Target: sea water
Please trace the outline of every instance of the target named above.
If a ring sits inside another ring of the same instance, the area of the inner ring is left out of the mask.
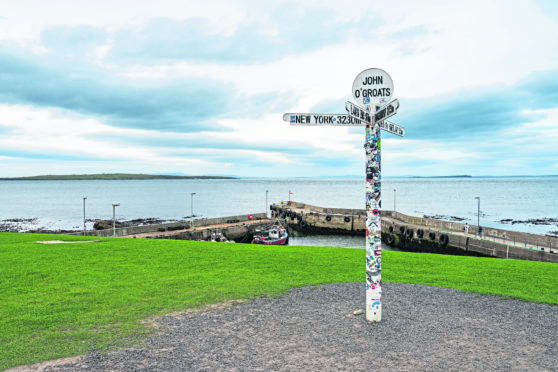
[[[365,209],[365,182],[363,178],[287,178],[283,179],[255,178],[254,179],[144,180],[28,181],[0,181],[0,220],[4,225],[13,223],[21,230],[41,228],[53,230],[83,228],[84,208],[83,197],[88,197],[85,201],[86,228],[91,229],[95,219],[113,219],[113,201],[121,204],[114,209],[117,220],[128,220],[145,218],[156,218],[164,220],[179,220],[190,217],[192,213],[197,218],[220,217],[267,212],[270,204],[291,200],[323,207]],[[473,178],[386,178],[382,180],[382,210],[395,210],[413,216],[435,215],[443,219],[458,217],[476,226],[478,217],[483,226],[542,234],[558,230],[558,225],[540,225],[529,223],[506,223],[501,221],[507,219],[520,220],[558,218],[558,177],[511,177]],[[9,222],[22,219],[26,222]]]

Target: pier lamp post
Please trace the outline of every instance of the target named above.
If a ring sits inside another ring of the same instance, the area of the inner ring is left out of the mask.
[[[191,193],[191,224],[190,228],[193,228],[193,196],[197,194],[195,193]]]
[[[478,210],[477,217],[478,215],[477,230],[480,226],[480,196],[473,198],[477,200],[478,200]]]
[[[266,190],[266,200],[265,207],[266,219],[268,216],[268,196],[269,190]]]
[[[113,237],[115,237],[116,236],[115,231],[115,208],[118,206],[120,206],[120,203],[118,202],[114,202],[113,204],[112,202],[113,210]]]
[[[87,198],[86,196],[83,196],[83,234],[85,237],[86,231],[86,215],[85,206],[85,202]]]

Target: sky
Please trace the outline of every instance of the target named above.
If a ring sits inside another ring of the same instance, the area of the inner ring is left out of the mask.
[[[352,86],[357,74],[368,68],[381,68],[391,76],[400,108],[390,120],[406,129],[404,138],[382,132],[382,176],[455,176],[558,175],[558,1],[329,1],[211,1],[174,0],[16,1],[0,0],[0,178],[52,174],[135,173],[199,175],[232,175],[242,177],[319,177],[364,176],[365,172],[364,127],[294,127],[283,121],[284,112],[345,113],[345,101],[353,101]]]

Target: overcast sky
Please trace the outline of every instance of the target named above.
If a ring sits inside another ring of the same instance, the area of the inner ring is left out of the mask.
[[[401,108],[391,120],[407,130],[404,138],[382,133],[382,175],[558,175],[558,1],[300,1],[172,1],[168,0],[22,1],[0,0],[0,176],[126,172],[133,173],[168,173],[279,177],[364,175],[364,127],[293,127],[281,119],[284,112],[344,113],[355,77],[365,68],[378,67],[390,73]]]

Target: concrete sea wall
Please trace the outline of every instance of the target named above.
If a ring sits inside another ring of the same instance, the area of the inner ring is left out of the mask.
[[[170,223],[156,224],[141,226],[124,227],[115,229],[114,236],[119,237],[136,235],[155,232],[159,232],[161,236],[168,232],[187,229],[195,229],[215,225],[219,226],[225,224],[247,222],[257,220],[255,221],[266,219],[266,214],[264,213],[252,214],[252,220],[249,219],[249,215],[240,215],[234,216],[203,219],[196,219],[192,221],[179,221]],[[85,235],[90,236],[109,237],[113,237],[113,229],[107,229],[105,230],[87,231]],[[233,229],[231,229],[231,233],[234,234]],[[81,235],[83,233],[77,233]],[[231,237],[230,239],[235,239]]]
[[[477,225],[470,225],[468,236],[463,233],[464,223],[446,221],[406,215],[402,213],[391,211],[381,211],[382,241],[386,244],[395,246],[407,251],[484,256],[551,262],[558,262],[558,238],[554,237],[485,227],[483,239],[476,237]],[[114,235],[118,237],[131,236],[188,240],[207,240],[213,232],[221,232],[229,239],[239,241],[249,241],[251,236],[256,230],[269,222],[265,213],[253,214],[251,220],[248,215],[242,215],[140,226],[126,227],[116,229]],[[295,202],[270,206],[272,216],[285,219],[290,230],[323,234],[333,233],[337,234],[366,235],[366,211],[358,209],[326,208]],[[109,237],[113,236],[113,229],[89,231],[85,235]]]
[[[536,248],[528,245],[527,248],[514,245],[509,241],[504,241],[500,242],[484,239],[479,239],[475,236],[465,236],[460,233],[440,230],[419,225],[411,225],[399,222],[394,222],[382,225],[382,241],[385,243],[406,251],[461,255],[493,257],[558,263],[558,249],[542,248]],[[421,236],[420,238],[418,232],[421,229]]]
[[[495,240],[493,241],[503,240],[515,242],[515,245],[536,246],[541,247],[554,248],[558,252],[558,238],[553,236],[533,234],[488,227],[483,226],[484,234],[488,240]],[[409,216],[398,212],[388,211],[382,211],[382,217],[386,217],[403,222],[408,224],[424,226],[440,230],[455,231],[463,231],[464,227],[463,223],[431,219],[421,217]],[[476,235],[478,225],[470,225],[469,230],[470,235]]]
[[[464,233],[464,224],[457,222],[446,221],[406,215],[402,213],[391,211],[381,211],[382,240],[387,244],[409,251],[451,254],[485,256],[551,262],[558,262],[558,238],[554,237],[493,228],[484,227],[483,240],[476,237],[477,225],[470,225],[468,237]],[[316,233],[337,233],[355,235],[364,235],[366,231],[366,211],[357,209],[326,208],[296,202],[280,205],[271,205],[273,215],[285,218],[290,228],[297,231]],[[420,229],[423,237],[418,237],[416,233]],[[430,232],[434,234],[435,239],[429,239]],[[442,244],[439,240],[444,235]]]
[[[271,205],[272,214],[277,217],[284,218],[287,222],[290,229],[298,231],[327,234],[328,233],[356,235],[361,235],[365,234],[366,224],[366,211],[357,209],[325,208],[297,202],[291,202],[284,205]]]

